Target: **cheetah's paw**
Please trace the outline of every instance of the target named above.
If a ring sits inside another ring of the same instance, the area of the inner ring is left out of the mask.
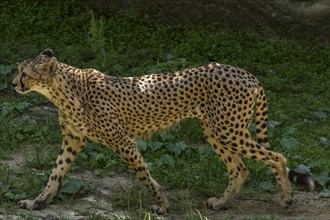
[[[293,193],[294,192],[290,191],[287,193],[282,193],[281,195],[281,199],[280,203],[281,207],[286,208],[290,207],[291,203],[292,205],[293,199]]]
[[[18,207],[24,209],[34,209],[32,210],[40,209],[44,206],[45,202],[41,200],[23,200],[18,203]]]
[[[168,211],[168,207],[155,205],[152,205],[151,207],[151,211],[154,213],[161,215],[163,215],[167,213]]]
[[[218,199],[213,197],[211,198],[209,198],[206,203],[207,207],[214,210],[218,210],[220,209],[224,210],[228,209],[228,207],[226,203],[226,201],[225,203],[222,199]]]

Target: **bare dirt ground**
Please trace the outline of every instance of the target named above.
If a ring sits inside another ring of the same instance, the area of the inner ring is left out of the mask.
[[[57,199],[41,210],[30,211],[18,209],[11,210],[9,211],[0,206],[0,220],[33,219],[53,220],[60,219],[70,219],[77,220],[88,219],[93,213],[116,220],[118,216],[127,217],[124,219],[145,219],[145,213],[148,213],[147,207],[153,202],[147,197],[141,201],[142,208],[140,209],[139,198],[128,198],[129,196],[129,191],[133,192],[141,187],[137,180],[130,174],[110,175],[101,177],[95,176],[91,171],[84,171],[83,173],[77,174],[71,173],[67,179],[82,179],[91,185],[89,190],[79,192],[79,198],[67,199],[64,201]],[[165,216],[160,216],[152,215],[151,219],[173,220],[190,219],[201,219],[199,213],[207,219],[248,219],[251,217],[264,216],[276,216],[280,219],[286,220],[293,219],[305,219],[330,220],[330,199],[318,197],[318,192],[309,192],[295,191],[294,202],[289,209],[282,209],[279,205],[278,195],[269,193],[259,193],[255,195],[248,194],[243,192],[238,195],[231,209],[215,211],[207,209],[205,205],[206,198],[196,195],[188,190],[166,190],[171,206],[169,213]],[[20,165],[25,161],[23,152],[13,156],[11,160],[0,162],[0,164],[7,164],[13,169],[19,169]],[[129,199],[136,200],[131,203],[131,207],[129,207]]]

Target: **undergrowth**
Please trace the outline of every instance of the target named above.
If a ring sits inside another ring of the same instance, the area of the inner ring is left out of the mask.
[[[62,2],[55,5],[42,1],[20,1],[0,3],[0,78],[0,159],[6,161],[13,155],[19,154],[30,157],[20,171],[14,170],[3,164],[0,169],[0,204],[5,206],[25,197],[37,195],[47,179],[47,175],[39,175],[37,170],[50,172],[51,165],[50,161],[55,161],[56,150],[49,146],[60,145],[61,137],[55,112],[48,110],[54,108],[46,99],[36,94],[21,96],[15,93],[10,86],[11,81],[16,73],[16,62],[36,55],[46,48],[52,48],[59,60],[78,67],[92,67],[111,75],[120,76],[138,76],[151,73],[173,71],[189,67],[196,67],[212,61],[240,66],[254,73],[265,87],[268,96],[270,117],[269,125],[271,142],[274,149],[286,155],[290,166],[305,172],[312,172],[317,182],[317,189],[329,197],[330,143],[330,43],[305,40],[286,40],[264,39],[244,33],[225,33],[182,26],[173,26],[156,23],[133,12],[117,14],[110,17],[101,17],[90,11],[80,9],[70,2]],[[149,166],[154,177],[170,189],[191,189],[203,196],[218,195],[226,188],[226,169],[207,144],[196,120],[182,122],[166,132],[157,133],[149,140],[138,140],[137,143]],[[127,168],[115,153],[95,143],[90,143],[85,150],[79,155],[72,172],[79,172],[79,167],[92,170],[95,175],[103,175],[127,172]],[[252,174],[246,185],[252,188],[273,192],[275,185],[271,173],[264,165],[251,161],[245,161]],[[62,194],[76,193],[70,188]]]

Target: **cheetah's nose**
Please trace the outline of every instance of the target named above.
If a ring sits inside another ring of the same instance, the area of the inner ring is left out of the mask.
[[[15,87],[17,86],[17,83],[12,83],[12,86]]]

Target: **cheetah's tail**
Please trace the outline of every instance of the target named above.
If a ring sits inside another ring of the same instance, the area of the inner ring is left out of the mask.
[[[264,91],[261,85],[259,83],[259,87],[260,86],[256,95],[256,132],[257,142],[268,149],[271,150],[271,148],[269,142],[267,131],[267,126],[268,110],[266,96]],[[311,175],[307,173],[301,173],[287,168],[288,177],[291,183],[292,183],[296,185],[305,189],[313,190],[314,188],[314,181]]]
[[[311,175],[307,173],[302,173],[292,170],[291,171],[288,167],[287,170],[287,171],[290,182],[296,185],[305,189],[310,189],[308,190],[313,191],[314,189],[315,184],[313,179]]]

